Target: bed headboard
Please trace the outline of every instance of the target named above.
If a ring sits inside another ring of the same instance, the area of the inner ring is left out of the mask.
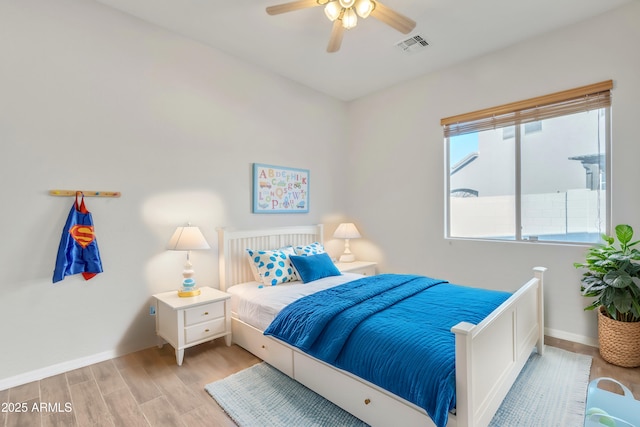
[[[232,231],[224,228],[218,228],[219,246],[219,282],[220,290],[224,291],[232,285],[245,282],[253,281],[253,275],[248,263],[246,249],[263,250],[275,249],[291,245],[293,246],[310,244],[316,242],[323,243],[323,224],[316,225],[283,227],[265,229]]]

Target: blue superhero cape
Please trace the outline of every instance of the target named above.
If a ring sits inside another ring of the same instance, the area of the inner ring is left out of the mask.
[[[97,243],[95,236],[92,217],[90,212],[86,208],[83,195],[80,205],[78,202],[78,196],[72,207],[62,232],[61,240],[59,246],[53,278],[53,283],[63,280],[65,276],[73,275],[81,273],[86,281],[103,271]]]

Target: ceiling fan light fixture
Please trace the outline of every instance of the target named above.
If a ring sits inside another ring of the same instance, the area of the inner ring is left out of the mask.
[[[355,4],[355,9],[357,13],[360,17],[364,19],[368,17],[375,7],[375,3],[373,1],[369,0],[357,0]]]
[[[339,3],[342,8],[347,9],[353,7],[356,2],[356,0],[338,0]]]
[[[417,26],[415,21],[386,6],[378,0],[288,0],[288,2],[266,7],[267,15],[276,15],[299,10],[322,6],[328,19],[333,22],[327,49],[329,53],[336,52],[340,49],[345,29],[351,29],[357,26],[358,17],[365,19],[369,16],[373,16],[377,20],[404,34],[409,34]]]
[[[329,20],[334,21],[339,17],[342,10],[342,9],[340,5],[337,0],[335,0],[327,3],[324,9],[325,13],[325,14]]]
[[[357,23],[357,15],[353,8],[349,8],[344,10],[342,18],[342,24],[344,28],[348,30],[353,28],[356,27]]]

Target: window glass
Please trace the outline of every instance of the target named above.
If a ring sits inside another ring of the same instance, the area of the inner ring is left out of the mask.
[[[606,149],[604,133],[606,115],[602,109],[583,112],[545,120],[542,131],[534,133],[522,132],[522,165],[521,169],[522,185],[522,234],[525,239],[531,238],[548,241],[589,242],[597,242],[605,231],[606,207],[605,179],[606,171]]]
[[[450,217],[450,237],[461,237],[505,239],[513,240],[515,235],[515,146],[512,141],[503,140],[501,129],[493,130],[451,137],[449,142],[451,151],[461,153],[455,158],[463,158],[451,166],[449,207]],[[465,149],[469,154],[464,157]],[[475,146],[468,142],[475,141]]]
[[[447,236],[457,238],[474,238],[504,240],[520,240],[579,243],[600,241],[600,235],[607,230],[607,165],[610,106],[545,119],[446,137],[448,158]]]

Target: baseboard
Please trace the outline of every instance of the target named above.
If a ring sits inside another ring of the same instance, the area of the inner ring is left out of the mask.
[[[112,350],[68,361],[31,371],[4,379],[0,379],[0,391],[32,382],[91,365],[115,358],[141,349],[136,349],[129,351],[120,351]]]
[[[582,344],[594,347],[599,347],[599,344],[597,338],[589,337],[584,336],[570,333],[563,331],[547,328],[545,328],[545,334],[551,337]]]

